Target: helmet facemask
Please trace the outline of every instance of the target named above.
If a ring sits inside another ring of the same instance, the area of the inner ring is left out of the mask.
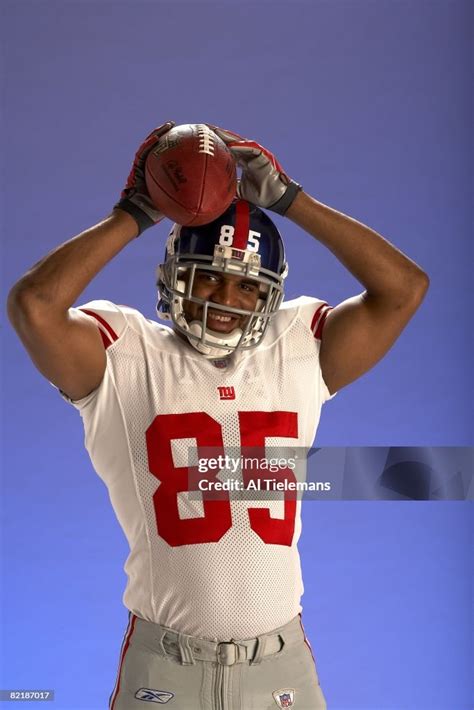
[[[236,351],[256,347],[262,340],[272,317],[279,309],[283,296],[283,283],[287,273],[287,265],[283,258],[279,267],[281,273],[262,267],[260,254],[252,249],[238,249],[233,246],[212,242],[207,249],[208,253],[181,252],[180,236],[182,228],[175,224],[168,238],[165,263],[159,266],[157,271],[160,300],[157,306],[159,316],[172,320],[176,330],[185,336],[193,347],[208,358],[223,358]],[[194,295],[196,276],[200,271],[213,272],[240,277],[256,283],[259,289],[258,300],[253,310],[247,310],[217,303]],[[234,330],[228,333],[212,330],[208,325],[208,315],[209,309],[245,317]],[[199,319],[192,319],[186,312],[190,302],[201,307]]]

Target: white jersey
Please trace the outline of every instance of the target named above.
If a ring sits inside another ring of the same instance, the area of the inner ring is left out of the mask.
[[[71,403],[79,410],[85,427],[85,444],[95,470],[107,486],[114,510],[131,548],[125,567],[128,580],[123,600],[126,607],[139,617],[191,635],[217,640],[250,638],[286,624],[301,611],[300,599],[303,589],[297,542],[301,532],[300,501],[285,502],[283,492],[270,501],[245,500],[228,490],[217,500],[206,500],[206,493],[188,493],[189,450],[198,446],[199,457],[229,452],[232,459],[242,447],[311,447],[323,404],[330,396],[322,377],[319,361],[320,331],[329,307],[323,301],[303,297],[283,304],[271,322],[260,346],[234,354],[227,367],[216,367],[168,327],[148,319],[136,310],[99,299],[79,308],[98,324],[106,350],[107,364],[102,384],[85,398]],[[219,481],[219,471],[212,469],[204,478]]]

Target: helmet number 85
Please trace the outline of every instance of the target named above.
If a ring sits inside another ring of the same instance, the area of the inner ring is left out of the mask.
[[[235,230],[234,225],[222,225],[219,237],[219,244],[223,246],[232,246]],[[261,236],[261,233],[251,230],[249,230],[246,250],[254,252],[258,252],[259,246],[259,240]]]

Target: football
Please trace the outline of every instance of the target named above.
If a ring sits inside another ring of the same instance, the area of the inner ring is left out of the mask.
[[[221,215],[229,206],[236,194],[237,181],[235,161],[230,151],[222,140],[206,124],[182,124],[174,127],[163,136],[147,157],[145,165],[146,186],[152,200],[159,210],[176,223],[187,226],[201,225],[211,222]]]

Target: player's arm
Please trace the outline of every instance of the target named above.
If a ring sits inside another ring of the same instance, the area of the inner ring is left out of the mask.
[[[392,346],[421,303],[429,285],[428,276],[415,263],[373,230],[351,218],[313,199],[303,191],[299,191],[285,215],[325,245],[365,288],[364,292],[341,303],[328,313],[325,324],[320,353],[322,373],[329,390],[333,393],[358,378],[376,364]]]
[[[83,398],[99,385],[105,372],[106,360],[103,342],[97,327],[87,316],[71,308],[89,283],[106,264],[140,233],[163,218],[149,200],[144,181],[144,163],[148,153],[162,135],[175,124],[168,122],[152,132],[138,150],[125,188],[112,214],[100,223],[61,245],[35,264],[10,290],[7,306],[10,320],[35,365],[44,376],[74,400]]]
[[[320,359],[323,376],[330,392],[334,393],[366,372],[389,350],[420,304],[426,292],[429,282],[427,275],[412,261],[374,231],[354,220],[316,201],[302,191],[300,186],[288,177],[273,154],[257,143],[246,139],[232,132],[212,126],[228,146],[242,169],[242,177],[239,184],[239,196],[257,205],[287,216],[326,246],[366,288],[365,292],[340,304],[329,313],[325,324],[320,353]]]
[[[10,290],[7,305],[10,320],[35,365],[44,376],[73,399],[79,399],[85,396],[100,384],[105,370],[105,350],[97,327],[87,316],[77,311],[69,310],[91,280],[123,247],[137,235],[137,225],[131,216],[120,210],[115,210],[113,214],[102,222],[61,245],[32,267]]]

